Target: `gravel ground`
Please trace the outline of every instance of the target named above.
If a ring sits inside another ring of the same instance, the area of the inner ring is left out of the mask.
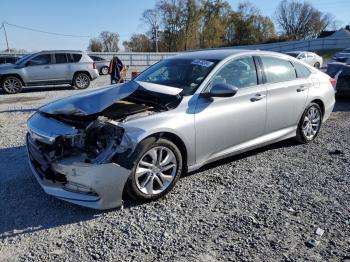
[[[142,204],[126,199],[124,208],[105,212],[96,211],[66,203],[49,196],[43,192],[29,171],[24,144],[24,137],[26,130],[26,120],[38,106],[52,99],[78,92],[69,88],[56,87],[43,89],[32,89],[14,96],[0,94],[0,261],[52,261],[102,260],[113,261],[152,261],[156,260],[185,261],[325,261],[350,261],[350,195],[349,191],[350,175],[350,100],[338,100],[334,112],[323,127],[317,140],[307,145],[300,145],[290,140],[266,147],[204,167],[200,171],[185,175],[170,194],[158,201]],[[108,82],[108,78],[100,78],[94,84],[98,86]],[[315,248],[306,243],[312,239],[317,241]],[[318,228],[325,230],[322,236],[315,234]]]

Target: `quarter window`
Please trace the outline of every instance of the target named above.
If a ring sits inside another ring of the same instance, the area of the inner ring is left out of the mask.
[[[64,53],[57,53],[59,54],[55,54],[56,64],[65,63],[67,63],[67,55]]]
[[[218,83],[226,83],[234,86],[238,88],[243,88],[257,85],[257,75],[254,61],[252,57],[245,57],[243,58],[235,59],[227,64],[221,69],[217,72],[212,81],[210,86],[212,86]]]
[[[82,56],[82,54],[75,54],[73,53],[72,55],[74,63],[75,62],[79,62]]]
[[[281,82],[295,80],[296,78],[296,74],[295,70],[293,66],[289,61],[282,59],[274,57],[266,57],[262,56],[261,59],[263,64],[264,70],[266,77],[266,81],[269,83]]]
[[[293,62],[297,75],[298,78],[308,78],[306,77],[310,76],[311,72],[308,68],[301,64],[297,62]]]

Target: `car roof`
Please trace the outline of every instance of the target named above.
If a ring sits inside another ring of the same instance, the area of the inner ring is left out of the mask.
[[[255,50],[234,49],[204,49],[206,50],[201,50],[185,52],[175,56],[172,58],[196,59],[221,60],[222,60],[233,55],[246,53],[250,53]]]
[[[199,59],[218,60],[220,61],[233,56],[242,54],[253,55],[268,55],[277,56],[285,58],[287,57],[287,55],[280,53],[276,52],[259,50],[250,49],[242,49],[223,48],[219,49],[208,49],[202,50],[192,51],[181,53],[175,56],[170,57],[169,59],[183,58],[186,59]]]
[[[80,53],[80,54],[85,52],[78,50],[44,50],[37,53]]]

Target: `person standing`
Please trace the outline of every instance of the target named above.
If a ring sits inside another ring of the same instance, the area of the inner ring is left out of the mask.
[[[111,79],[111,84],[115,83],[119,83],[121,79],[121,75],[120,73],[124,67],[124,65],[120,59],[116,56],[114,56],[110,62],[109,67],[109,72]]]

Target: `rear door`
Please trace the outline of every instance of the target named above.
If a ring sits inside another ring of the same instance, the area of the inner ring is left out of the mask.
[[[260,56],[264,74],[264,80],[267,91],[267,105],[266,134],[287,128],[293,128],[298,124],[300,116],[304,110],[308,94],[308,90],[312,82],[307,78],[298,78],[295,67],[290,61],[283,58],[271,56]]]
[[[54,62],[52,65],[52,70],[53,70],[55,75],[53,80],[59,82],[63,82],[67,80],[68,78],[69,66],[68,55],[70,54],[64,53],[55,53],[54,56]]]

